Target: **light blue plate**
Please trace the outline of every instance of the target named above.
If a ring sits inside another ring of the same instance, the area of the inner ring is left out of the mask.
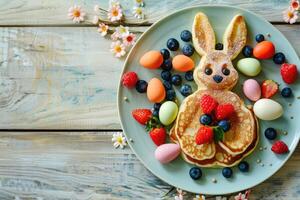
[[[260,141],[256,150],[249,156],[245,159],[250,163],[250,171],[247,173],[241,173],[235,166],[233,169],[234,174],[232,179],[225,179],[221,173],[221,169],[203,169],[204,176],[200,180],[196,181],[192,180],[189,175],[189,171],[192,165],[188,164],[180,158],[168,164],[164,165],[160,164],[154,157],[154,152],[156,147],[151,140],[148,134],[131,116],[131,110],[138,108],[152,108],[152,104],[147,99],[146,95],[137,93],[135,90],[129,90],[119,85],[118,100],[119,114],[124,132],[127,138],[132,138],[134,142],[129,142],[130,146],[137,156],[151,172],[164,181],[172,185],[194,193],[211,194],[223,194],[237,192],[254,186],[262,182],[274,174],[288,159],[295,149],[299,140],[300,102],[296,97],[300,96],[299,82],[290,86],[294,93],[294,97],[289,99],[284,99],[278,94],[274,99],[283,105],[285,111],[283,117],[274,121],[260,121]],[[294,49],[288,41],[275,27],[265,20],[253,13],[239,8],[223,6],[202,6],[183,9],[164,18],[153,25],[143,34],[129,54],[125,63],[123,73],[127,71],[135,71],[141,79],[148,81],[153,77],[160,77],[160,70],[148,70],[139,66],[139,58],[146,52],[150,50],[159,50],[166,47],[166,43],[167,39],[174,37],[178,39],[182,48],[184,43],[180,40],[180,32],[185,29],[191,30],[194,16],[197,12],[202,11],[208,16],[217,36],[218,41],[220,42],[225,29],[234,15],[241,14],[245,17],[248,29],[248,43],[253,46],[255,45],[254,39],[256,34],[261,33],[265,35],[267,39],[274,43],[277,51],[284,52],[289,63],[300,65],[299,59]],[[286,142],[290,149],[290,153],[286,155],[275,155],[270,149],[272,143],[265,138],[263,132],[269,126],[289,132],[287,135],[280,134],[278,138]],[[266,61],[262,61],[263,71],[257,79],[259,80],[268,79],[272,79],[279,83],[282,89],[285,85],[280,76],[279,65],[275,65],[271,59]],[[245,77],[240,74],[240,79],[235,90],[239,94]],[[197,55],[193,55],[194,61],[198,64],[200,57]],[[129,102],[122,100],[125,96],[129,98]],[[260,159],[264,166],[255,162]],[[259,150],[259,147],[266,147],[266,150]],[[212,182],[213,178],[217,179],[217,183]],[[245,97],[241,93],[240,97]],[[270,37],[266,36],[270,33]]]

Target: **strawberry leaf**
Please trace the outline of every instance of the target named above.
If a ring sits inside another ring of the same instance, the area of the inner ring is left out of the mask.
[[[162,125],[157,117],[154,116],[153,115],[147,123],[145,128],[147,132],[148,131],[152,130],[152,128],[160,128]]]
[[[214,139],[216,142],[221,141],[223,140],[224,136],[224,132],[222,128],[218,126],[213,128],[214,134]]]

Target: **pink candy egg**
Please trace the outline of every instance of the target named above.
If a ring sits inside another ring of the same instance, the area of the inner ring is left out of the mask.
[[[164,164],[167,163],[171,162],[173,160],[179,155],[181,150],[179,145],[174,143],[168,143],[166,144],[160,145],[155,151],[155,158],[159,161]]]
[[[260,99],[261,95],[261,89],[259,84],[256,80],[252,79],[249,79],[245,81],[243,85],[243,91],[246,97],[251,100],[254,101],[256,101]]]

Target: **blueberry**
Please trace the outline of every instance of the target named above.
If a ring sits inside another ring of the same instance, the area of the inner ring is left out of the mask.
[[[258,43],[264,41],[264,39],[265,39],[263,34],[257,34],[255,38],[255,39]]]
[[[214,74],[213,79],[216,83],[220,83],[223,79],[223,77],[219,75],[215,75]]]
[[[221,127],[224,132],[228,131],[230,128],[230,122],[226,120],[222,120],[218,122],[218,126]]]
[[[171,72],[169,71],[163,70],[161,73],[161,78],[164,80],[169,81],[171,78]]]
[[[166,90],[172,90],[172,86],[171,82],[167,81],[166,82],[164,79],[163,84]]]
[[[161,49],[160,52],[162,55],[164,60],[169,59],[170,55],[170,53],[167,49],[163,48],[165,49]]]
[[[225,178],[230,178],[232,176],[233,172],[231,168],[227,167],[226,167],[222,169],[222,173]]]
[[[194,180],[197,180],[201,178],[202,176],[202,170],[198,167],[192,167],[189,172],[190,177]]]
[[[190,44],[185,44],[182,49],[183,54],[190,57],[191,56],[193,55],[194,51],[194,47]]]
[[[182,79],[180,75],[176,74],[172,76],[171,79],[171,83],[176,86],[178,86],[182,83]]]
[[[193,75],[193,71],[187,71],[185,74],[185,79],[188,81],[193,81],[194,80]]]
[[[159,110],[154,110],[152,113],[152,115],[158,117],[159,115]]]
[[[161,69],[169,71],[172,70],[172,66],[173,68],[171,59],[167,59],[166,61],[165,59],[160,67]]]
[[[138,80],[136,84],[136,90],[140,93],[145,93],[147,89],[148,83],[146,81],[142,80]]]
[[[201,124],[206,125],[210,125],[212,123],[212,119],[211,115],[206,114],[202,114],[204,115],[201,115],[199,120]]]
[[[281,52],[276,53],[273,57],[273,60],[275,64],[283,64],[285,61],[285,55]]]
[[[180,93],[185,97],[190,96],[188,95],[192,94],[192,87],[191,86],[187,84],[183,84],[180,89]]]
[[[170,101],[174,101],[176,97],[176,95],[175,91],[171,89],[172,90],[167,90],[166,95],[166,100]]]
[[[292,96],[292,92],[291,88],[287,87],[286,87],[282,89],[281,94],[282,96],[286,98],[287,97],[288,97]]]
[[[184,42],[188,42],[191,41],[192,37],[192,36],[191,32],[187,30],[183,30],[180,35],[181,40],[186,41]]]
[[[267,128],[264,132],[266,138],[270,140],[274,140],[275,139],[277,135],[277,131],[273,128],[269,127],[270,128]]]
[[[215,49],[218,50],[223,50],[223,44],[222,43],[218,43],[215,45]]]
[[[155,103],[153,106],[154,111],[155,110],[159,110],[161,105],[160,103]]]
[[[168,38],[167,45],[168,49],[172,51],[177,51],[179,47],[179,42],[174,38],[170,38],[169,40]]]
[[[248,162],[244,161],[243,161],[239,163],[238,166],[239,170],[242,172],[248,172],[249,170],[249,166]]]
[[[251,46],[247,45],[243,48],[242,52],[245,57],[251,57],[253,54],[253,48]]]

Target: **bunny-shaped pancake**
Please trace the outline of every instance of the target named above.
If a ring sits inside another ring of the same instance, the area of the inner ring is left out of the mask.
[[[258,140],[257,130],[258,128],[255,117],[250,110],[246,108],[242,100],[234,93],[230,91],[236,84],[238,80],[238,74],[231,61],[238,55],[246,43],[247,29],[243,16],[239,15],[234,17],[225,32],[223,42],[224,46],[224,50],[215,50],[215,45],[216,41],[214,32],[206,15],[200,12],[195,17],[193,27],[193,43],[196,50],[202,58],[198,66],[194,71],[194,80],[198,86],[198,90],[184,100],[180,108],[175,125],[172,130],[171,139],[180,144],[183,153],[183,157],[189,162],[197,164],[201,166],[212,166],[216,165],[229,166],[236,164],[242,158],[252,152],[256,145]],[[195,135],[200,127],[199,118],[203,113],[200,107],[200,99],[204,94],[208,94],[218,101],[219,104],[230,103],[234,106],[235,115],[230,118],[231,126],[230,131],[226,132],[222,141],[199,145],[195,144]]]

